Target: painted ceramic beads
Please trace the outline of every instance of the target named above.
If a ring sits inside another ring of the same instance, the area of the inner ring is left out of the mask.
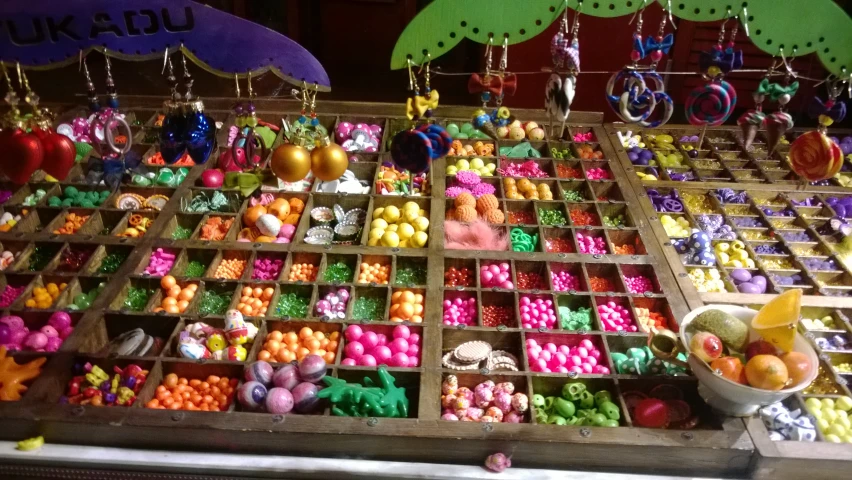
[[[488,380],[477,385],[472,389],[458,386],[458,378],[454,375],[448,375],[442,383],[442,394],[441,399],[442,415],[440,419],[450,421],[466,421],[484,423],[522,423],[526,421],[526,413],[529,408],[529,399],[524,393],[516,392],[514,384],[510,382],[496,384],[492,381]]]
[[[325,294],[315,305],[315,312],[316,316],[323,316],[335,319],[342,319],[346,317],[346,308],[350,296],[349,289],[341,288],[336,290],[332,290]]]

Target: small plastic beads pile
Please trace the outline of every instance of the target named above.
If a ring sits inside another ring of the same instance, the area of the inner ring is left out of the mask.
[[[692,194],[685,191],[682,195],[682,199],[686,207],[693,213],[714,213],[715,209],[709,197],[709,196],[701,194]]]
[[[232,259],[222,259],[214,274],[214,278],[221,279],[239,279],[242,275],[247,265],[246,259],[234,258]]]
[[[533,212],[525,211],[509,211],[508,214],[508,219],[510,224],[531,225],[535,224],[536,222],[535,216]]]
[[[731,242],[719,242],[714,247],[717,259],[724,267],[739,268],[747,268],[752,269],[756,267],[754,260],[750,257],[748,252],[745,248],[745,245],[742,241],[736,240]]]
[[[558,177],[562,178],[571,179],[582,179],[583,175],[582,171],[578,168],[568,166],[559,163],[556,167]]]
[[[85,264],[91,256],[92,251],[70,246],[62,251],[60,257],[60,262],[57,268],[63,271],[68,271],[75,272],[80,270]],[[9,258],[14,259],[11,255]]]
[[[531,160],[521,163],[514,163],[505,159],[501,162],[501,166],[497,169],[497,173],[505,177],[545,178],[549,176],[535,161]]]
[[[565,306],[559,306],[558,309],[560,321],[560,329],[573,332],[582,331],[589,331],[593,330],[593,319],[591,307],[579,307],[575,311]]]
[[[714,268],[709,269],[693,268],[688,271],[688,276],[697,290],[700,292],[709,292],[722,293],[726,292],[725,285],[718,270]]]
[[[571,221],[574,226],[601,226],[600,219],[599,219],[596,213],[586,211],[577,209],[571,209],[570,212]]]
[[[192,234],[192,230],[190,228],[179,225],[178,224],[170,237],[175,240],[186,240],[190,238]]]
[[[280,294],[276,306],[275,313],[276,317],[305,318],[307,315],[310,298],[301,296],[294,292]]]
[[[387,285],[389,282],[391,267],[389,264],[375,263],[371,264],[363,261],[360,266],[360,270],[358,278],[358,283],[374,283],[382,285]]]
[[[257,280],[276,280],[280,274],[283,268],[284,262],[283,258],[274,258],[267,256],[258,256],[255,260],[253,266],[252,279]]]
[[[342,288],[335,291],[333,290],[325,294],[323,298],[318,301],[315,306],[315,315],[321,317],[328,317],[334,319],[343,320],[346,316],[346,309],[350,295],[347,289]]]
[[[619,214],[617,215],[607,216],[605,215],[602,220],[604,225],[608,227],[615,228],[622,227],[626,226],[625,219],[623,214]]]
[[[577,232],[576,235],[580,253],[587,254],[606,254],[607,252],[606,242],[602,236],[585,235],[581,232]]]
[[[183,286],[179,285],[173,276],[167,275],[162,278],[160,284],[163,291],[162,299],[160,305],[152,309],[153,313],[164,312],[170,314],[180,314],[185,313],[195,295],[198,288],[198,284],[190,283]]]
[[[818,319],[802,318],[800,323],[808,330],[824,330],[835,329],[835,321],[833,317],[829,315],[823,317]]]
[[[201,294],[201,296],[197,306],[197,312],[199,316],[216,315],[223,315],[226,311],[231,301],[231,293],[219,293],[210,289],[206,289]]]
[[[627,244],[622,245],[614,245],[614,250],[615,254],[628,255],[636,255],[636,249],[633,245]]]
[[[559,210],[555,209],[539,208],[538,210],[539,224],[547,226],[565,226],[568,222],[564,214]],[[573,222],[574,213],[577,211],[572,211],[571,213]],[[588,212],[580,212],[584,214]]]
[[[233,217],[228,218],[227,220],[219,216],[212,216],[207,218],[206,222],[201,228],[199,236],[199,240],[218,241],[224,240],[234,221]]]
[[[643,294],[647,292],[654,292],[655,288],[652,280],[643,275],[631,276],[624,275],[624,282],[629,292],[636,294]]]
[[[522,272],[518,271],[516,274],[517,280],[517,288],[524,290],[532,290],[545,289],[546,287],[544,277],[537,272]]]
[[[784,270],[795,269],[788,257],[776,258],[761,257],[760,261],[764,269],[771,270]]]
[[[145,404],[145,408],[194,411],[209,411],[216,412],[228,410],[234,398],[239,379],[210,375],[203,381],[199,379],[188,379],[172,373],[165,376],[162,384],[157,387],[155,397]]]
[[[65,222],[63,226],[53,231],[54,234],[75,234],[91,216],[89,215],[78,215],[72,212],[65,215]]]
[[[31,298],[26,300],[25,305],[28,308],[48,309],[57,300],[60,294],[64,291],[67,286],[66,282],[58,284],[52,282],[42,287],[35,287],[32,291]]]
[[[326,266],[323,277],[323,282],[340,283],[351,282],[353,275],[353,270],[349,265],[342,261],[338,261]]]
[[[551,270],[551,282],[555,291],[568,291],[573,290],[577,291],[581,289],[580,281],[578,276],[564,270],[559,272]]]
[[[589,280],[593,292],[614,292],[615,290],[612,282],[607,278],[594,276],[590,276]]]
[[[316,279],[318,271],[317,267],[308,263],[294,263],[291,267],[288,277],[288,281],[293,282],[299,281],[306,282],[314,282]]]
[[[598,160],[603,159],[603,152],[599,150],[596,151],[591,145],[581,145],[577,147],[577,152],[580,158],[586,160]]]
[[[383,364],[393,367],[402,368],[416,368],[420,363],[420,335],[412,332],[408,326],[398,325],[394,327],[389,338],[374,327],[359,325],[349,325],[344,332],[346,343],[342,365],[374,367]]]
[[[404,286],[413,285],[426,285],[426,269],[424,265],[419,263],[398,263],[395,278],[395,284]]]
[[[100,367],[87,362],[83,364],[77,363],[75,367],[75,375],[67,384],[65,393],[60,399],[61,404],[100,406],[118,406],[129,407],[133,405],[139,392],[146,382],[149,371],[135,364],[128,365],[123,369],[117,366],[113,367],[114,375],[110,376],[107,372]]]
[[[515,385],[509,381],[496,384],[490,380],[480,383],[472,390],[466,387],[459,387],[456,375],[448,375],[442,383],[441,408],[441,419],[447,421],[455,421],[487,423],[525,423],[526,413],[529,409],[529,398],[523,393],[515,393]],[[496,467],[489,467],[494,471],[503,471]],[[504,461],[501,465],[510,464]]]
[[[199,260],[191,260],[185,267],[183,276],[188,277],[202,277],[207,270],[207,266]]]
[[[613,178],[610,172],[602,168],[596,167],[594,168],[590,168],[586,170],[586,177],[590,180],[610,180]]]
[[[634,310],[635,315],[641,331],[645,333],[657,333],[661,330],[669,329],[668,319],[663,315],[657,312],[652,311],[646,308],[636,307]]]
[[[497,305],[487,305],[482,307],[482,326],[487,327],[497,327],[501,325],[511,328],[516,328],[517,326],[513,320],[513,310],[511,306]]]
[[[58,196],[53,196],[48,199],[48,205],[52,207],[71,207],[94,208],[100,206],[110,195],[110,190],[104,190],[99,192],[93,191],[87,192],[78,190],[75,186],[67,186],[62,193],[62,197]]]
[[[613,301],[599,304],[597,310],[601,321],[602,327],[604,331],[619,331],[636,332],[638,329],[633,320],[632,315],[627,308]]]
[[[563,196],[565,201],[573,203],[577,203],[585,201],[583,194],[576,190],[563,190]]]
[[[548,184],[544,183],[535,183],[526,178],[522,178],[516,181],[514,178],[504,178],[503,183],[504,191],[506,198],[518,200],[530,199],[553,200],[553,194]]]
[[[569,159],[574,158],[573,153],[570,148],[558,148],[553,145],[550,149],[551,157],[559,159]]]
[[[129,287],[127,295],[123,304],[123,307],[135,312],[139,312],[143,311],[154,291],[144,288]]]
[[[414,290],[408,289],[395,289],[392,294],[389,312],[391,322],[400,323],[404,321],[409,321],[415,323],[422,323],[424,312],[424,295]]]
[[[570,347],[566,344],[557,345],[551,342],[544,343],[544,345],[539,345],[538,341],[532,338],[526,338],[526,345],[531,371],[538,372],[547,372],[589,374],[609,374],[610,370],[605,366],[606,360],[601,350],[597,348],[589,338],[583,338],[576,346]]]
[[[563,238],[546,238],[546,251],[550,253],[574,253],[574,249],[572,244],[570,240]]]
[[[459,294],[449,298],[445,297],[443,304],[443,324],[449,326],[465,325],[470,326],[474,326],[477,322],[476,298],[471,295],[463,295]]]
[[[385,304],[385,298],[360,296],[353,305],[352,318],[362,321],[379,321],[383,319]]]
[[[455,287],[459,286],[464,287],[472,287],[475,283],[475,278],[472,271],[466,267],[458,268],[452,266],[447,269],[444,275],[444,285],[448,287]]]
[[[494,143],[485,143],[481,141],[478,141],[472,144],[464,144],[458,140],[454,140],[451,145],[451,147],[447,156],[494,156]]]
[[[144,272],[146,275],[159,276],[161,277],[165,275],[170,271],[174,264],[176,256],[173,252],[168,251],[158,247],[150,256],[149,263]]]
[[[687,237],[690,235],[691,227],[688,220],[685,217],[679,216],[676,219],[668,215],[661,215],[660,221],[669,237],[679,238],[680,237]]]
[[[557,318],[552,300],[528,295],[521,295],[519,299],[519,306],[521,326],[526,329],[546,328],[551,329],[555,328]]]
[[[246,316],[265,316],[269,307],[269,303],[274,295],[274,288],[257,286],[253,287],[249,286],[244,286],[241,292],[241,296],[236,308],[239,312]]]
[[[508,263],[503,262],[498,264],[484,265],[480,266],[480,284],[482,288],[499,288],[513,290],[515,287],[511,280],[512,274]]]

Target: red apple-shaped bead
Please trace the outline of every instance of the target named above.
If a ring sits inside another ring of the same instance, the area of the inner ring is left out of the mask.
[[[34,129],[33,132],[40,140],[42,144],[43,154],[43,159],[41,167],[46,173],[61,181],[65,179],[75,163],[76,153],[76,149],[72,140],[66,136],[55,132],[51,129],[46,130]]]
[[[27,133],[20,129],[15,128],[3,130],[0,134],[0,151],[2,155],[0,159],[0,169],[13,183],[21,185],[27,182],[35,171],[41,167],[44,155],[41,142],[36,135]]]
[[[759,341],[752,342],[748,344],[745,351],[746,361],[758,355],[777,355],[778,351],[776,347],[770,343],[764,340],[757,340]]]

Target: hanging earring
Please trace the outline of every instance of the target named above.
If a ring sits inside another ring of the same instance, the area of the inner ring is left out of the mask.
[[[20,185],[26,183],[32,175],[42,164],[44,158],[42,145],[40,140],[34,133],[27,133],[27,123],[23,118],[18,107],[20,100],[13,86],[5,66],[1,64],[8,91],[4,101],[11,107],[4,118],[3,129],[0,133],[0,151],[4,152],[0,160],[0,170],[13,182]],[[38,97],[28,92],[25,98],[26,103],[37,106]],[[23,86],[22,75],[19,63],[18,65],[19,83]]]
[[[111,71],[111,63],[108,52],[104,50],[106,77],[107,103],[108,107],[99,112],[91,124],[90,134],[93,140],[105,143],[109,150],[104,150],[100,145],[101,157],[105,160],[109,158],[117,158],[129,152],[132,145],[132,134],[123,114],[118,111],[119,104],[117,90]],[[120,127],[124,127],[126,134],[123,141],[116,142],[116,137],[113,130],[118,131]]]
[[[260,136],[254,131],[258,124],[258,120],[253,99],[255,95],[251,85],[251,72],[249,71],[247,77],[247,85],[248,101],[244,104],[239,104],[235,107],[236,123],[238,130],[237,136],[231,146],[231,153],[234,163],[242,169],[252,169],[258,167],[262,168],[269,152]],[[238,151],[241,147],[243,155]]]
[[[182,156],[186,149],[186,139],[187,124],[180,93],[178,91],[178,82],[175,76],[172,61],[166,49],[164,67],[168,69],[167,81],[169,84],[172,97],[164,102],[164,108],[166,112],[159,134],[159,145],[160,153],[165,163],[170,165],[176,163]]]
[[[423,113],[420,117],[427,118],[432,118],[434,111],[438,106],[439,102],[439,95],[438,91],[431,88],[430,79],[431,54],[427,53],[426,60],[419,70],[418,74],[423,74],[425,68],[424,81],[424,95],[415,98],[415,108],[419,113],[422,109]]]
[[[646,56],[644,45],[642,39],[643,12],[648,0],[644,0],[643,7],[633,16],[637,21],[637,25],[633,35],[633,49],[630,54],[631,64],[626,66],[620,71],[615,73],[610,77],[606,89],[606,100],[615,113],[624,121],[628,123],[637,123],[646,121],[656,106],[656,102],[653,92],[647,87],[642,75],[637,72],[639,66],[638,62]],[[622,85],[620,92],[616,93],[615,86],[618,84]]]
[[[672,116],[674,107],[672,99],[665,91],[665,85],[661,76],[656,72],[656,68],[664,54],[668,54],[673,44],[673,33],[664,34],[667,22],[672,20],[671,13],[671,0],[668,0],[667,7],[668,16],[665,11],[656,36],[648,36],[645,40],[644,53],[651,58],[650,69],[642,74],[646,85],[653,84],[653,95],[656,106],[652,111],[659,111],[658,107],[662,105],[662,115],[659,119],[651,121],[645,120],[639,122],[643,127],[656,128],[665,124]],[[673,21],[671,26],[675,28]]]
[[[270,159],[270,168],[277,178],[285,182],[297,182],[306,178],[311,170],[311,159],[310,152],[305,146],[308,142],[304,126],[307,122],[308,109],[310,101],[306,83],[303,81],[301,91],[293,89],[292,94],[302,102],[301,115],[292,130],[285,129],[289,143],[284,143],[278,146],[273,152]],[[239,85],[236,92],[239,98]],[[314,112],[313,118],[317,118]]]
[[[843,89],[843,80],[835,79],[830,75],[825,82],[827,89],[828,99],[824,102],[816,95],[807,109],[810,117],[818,120],[819,125],[817,130],[802,134],[792,143],[789,154],[789,161],[794,172],[809,181],[816,181],[830,178],[837,174],[842,166],[845,153],[842,147],[826,135],[827,127],[844,119],[846,114],[846,106],[839,97]]]
[[[568,8],[566,4],[559,30],[551,40],[551,55],[554,69],[546,85],[545,92],[545,107],[549,115],[550,131],[550,138],[561,139],[575,94],[577,77],[580,70],[579,43],[578,39],[579,27],[579,18],[582,8],[582,1],[580,1],[570,30],[571,40],[567,38],[569,33],[567,16]],[[554,119],[561,121],[561,127],[556,135]]]
[[[742,68],[743,57],[742,52],[734,50],[737,27],[735,22],[727,46],[723,46],[725,34],[725,26],[730,18],[726,18],[721,27],[717,43],[710,51],[700,53],[699,64],[702,77],[708,82],[704,85],[696,88],[691,91],[685,104],[686,115],[690,124],[698,126],[717,126],[722,124],[730,117],[737,100],[737,94],[732,85],[722,78],[732,70]]]
[[[755,108],[747,111],[737,119],[737,123],[740,128],[742,135],[741,140],[745,149],[750,151],[758,130],[764,123],[766,116],[763,111],[763,103],[769,90],[768,71],[758,88],[752,95],[755,103]]]
[[[189,72],[187,64],[186,56],[182,54],[183,73],[184,85],[186,89],[184,97],[186,101],[184,110],[185,122],[185,134],[184,139],[187,152],[196,165],[205,164],[216,146],[216,128],[215,121],[209,116],[204,113],[204,103],[200,98],[193,100],[191,89],[194,81]],[[255,116],[255,125],[257,124]]]
[[[787,131],[794,127],[793,117],[785,110],[786,106],[790,101],[797,91],[799,87],[799,81],[791,81],[797,76],[787,59],[784,56],[783,48],[780,49],[781,60],[779,66],[783,66],[785,70],[783,81],[783,85],[778,83],[770,83],[768,87],[770,100],[778,102],[778,110],[766,116],[765,121],[765,125],[767,132],[767,145],[768,155],[772,154]],[[764,78],[764,82],[768,83],[768,78]],[[762,81],[761,87],[765,86]],[[769,68],[773,70],[775,66]]]
[[[347,170],[349,163],[348,153],[340,145],[333,143],[327,131],[310,152],[311,170],[315,177],[322,181],[331,181],[339,179]],[[315,112],[316,104],[316,95],[318,91],[318,85],[315,84],[311,98],[310,108],[312,112]]]
[[[31,88],[25,73],[21,72],[22,85],[25,91],[25,101],[33,108],[33,114],[30,123],[32,134],[38,138],[41,144],[42,159],[38,168],[42,169],[45,173],[57,181],[65,180],[68,174],[75,163],[76,153],[76,148],[72,140],[66,136],[56,133],[51,127],[53,118],[49,111],[39,107],[39,97]]]
[[[410,58],[407,61],[409,77],[409,95],[406,101],[405,109],[406,117],[410,120],[419,120],[419,119],[425,111],[418,110],[416,106],[417,98],[420,97],[420,92],[415,73],[412,67],[412,62]]]

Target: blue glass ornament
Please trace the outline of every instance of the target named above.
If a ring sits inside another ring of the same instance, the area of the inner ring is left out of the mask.
[[[214,120],[202,111],[195,111],[187,114],[186,119],[185,136],[184,138],[187,152],[196,164],[204,164],[209,158],[216,144],[216,129]]]
[[[185,116],[179,113],[177,109],[170,110],[165,117],[160,131],[159,140],[160,152],[165,163],[168,164],[173,164],[178,161],[186,149],[186,142],[187,120]]]

